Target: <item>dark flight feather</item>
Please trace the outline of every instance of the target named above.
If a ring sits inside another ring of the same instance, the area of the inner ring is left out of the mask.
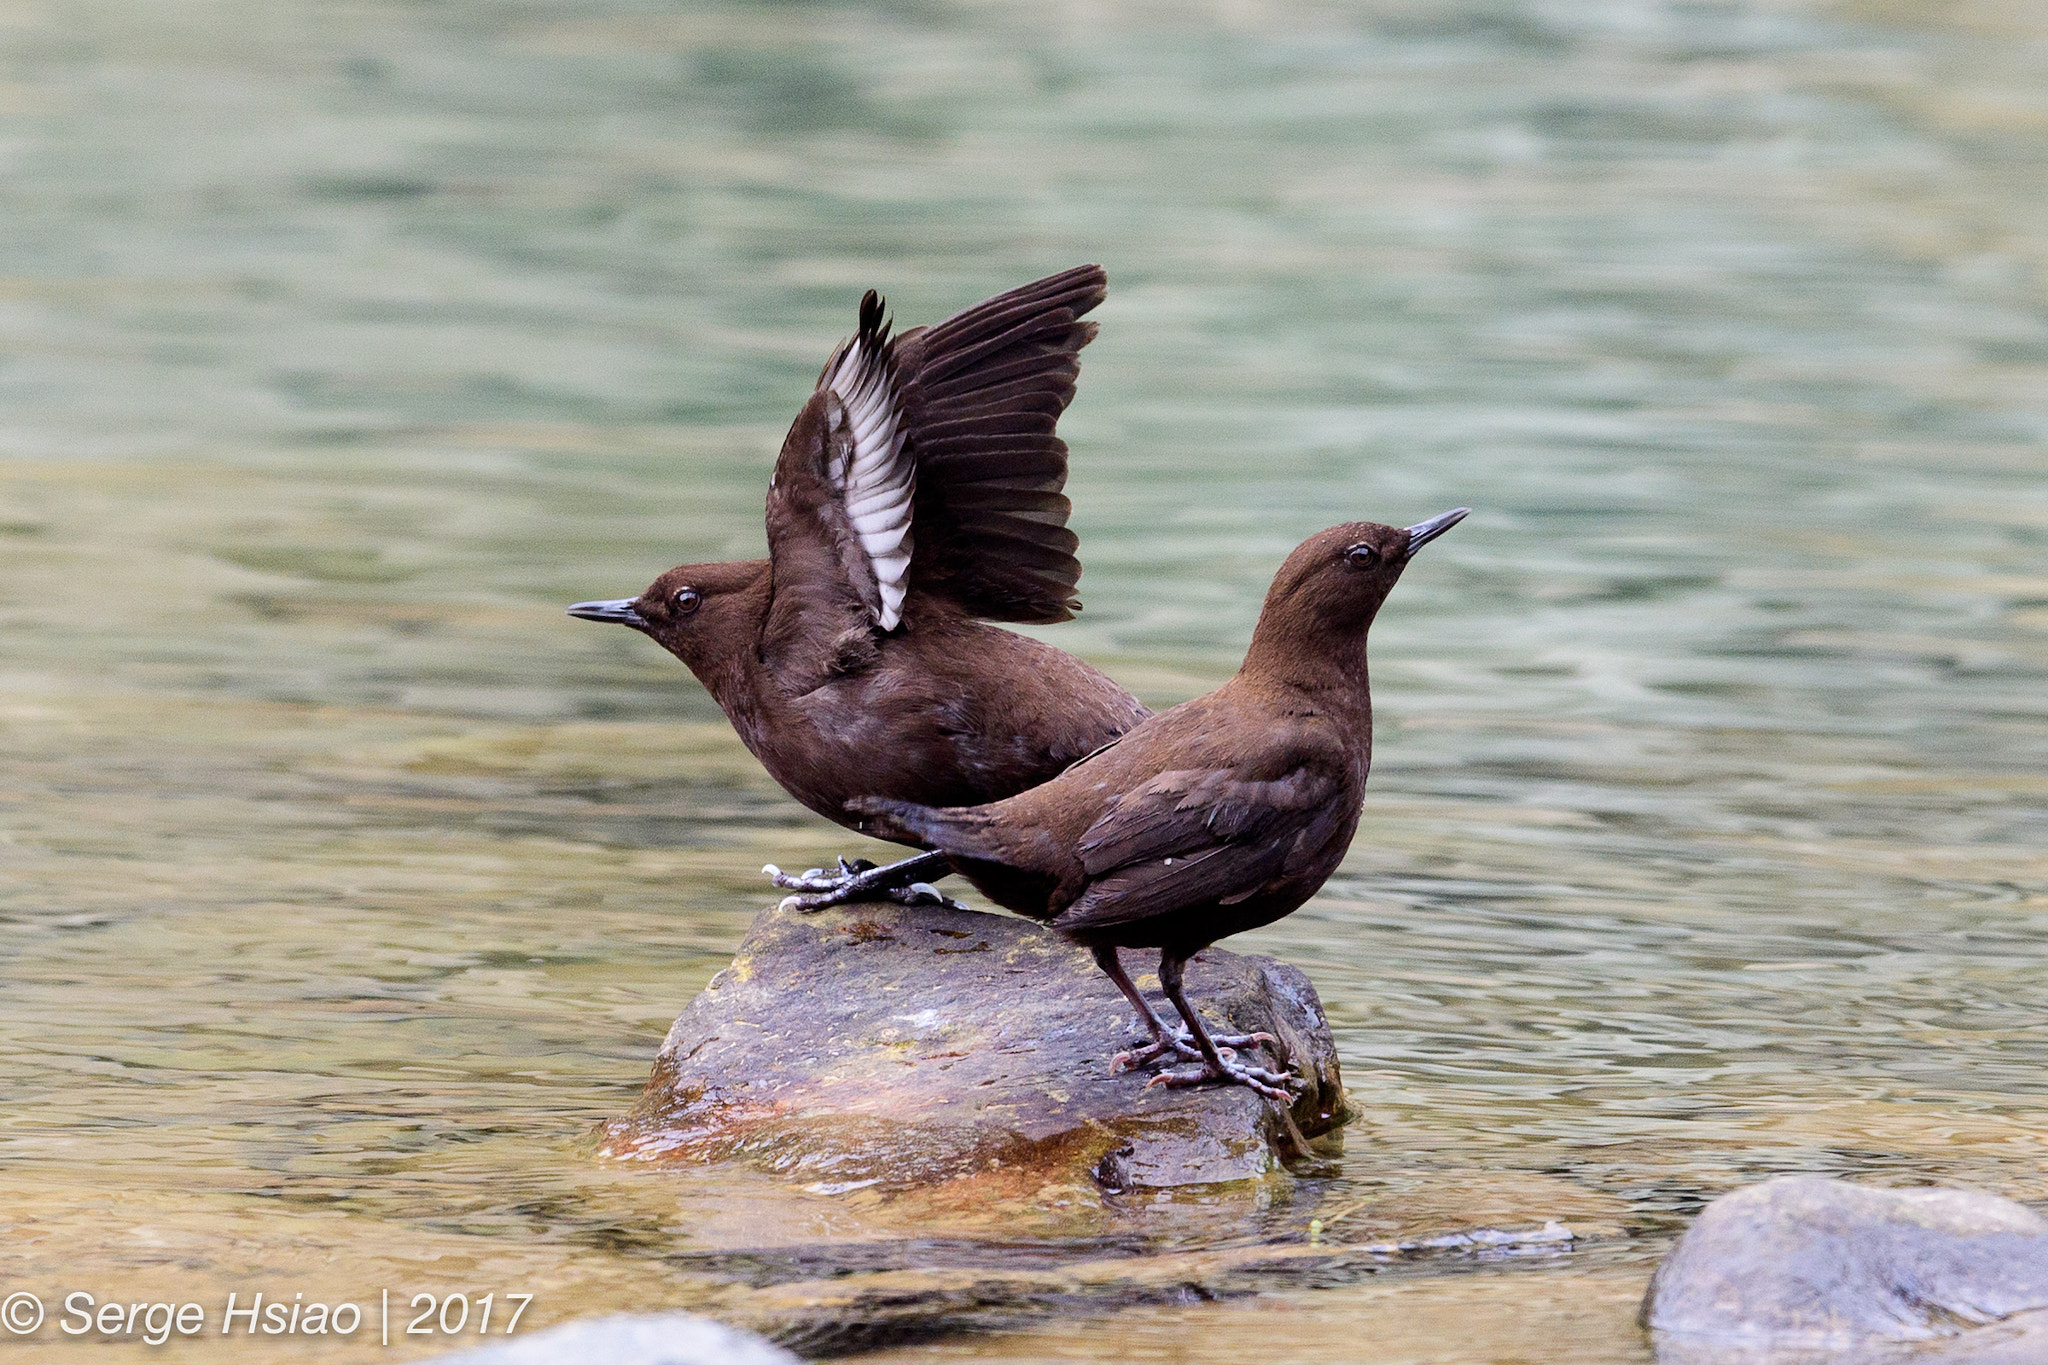
[[[983,619],[1039,623],[1068,619],[1077,608],[1078,540],[1064,527],[1070,507],[1062,496],[1069,454],[1055,427],[1075,391],[1079,350],[1095,336],[1095,326],[1082,320],[1106,295],[1106,277],[1099,266],[1084,266],[1020,287],[897,340],[895,354],[904,399],[906,451],[916,463],[915,552],[909,572],[913,589],[946,597]]]

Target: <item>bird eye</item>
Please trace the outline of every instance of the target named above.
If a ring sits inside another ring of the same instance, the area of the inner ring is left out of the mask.
[[[672,599],[673,610],[678,615],[686,615],[695,611],[701,603],[701,595],[696,589],[685,587],[676,591]]]
[[[1371,568],[1380,558],[1380,554],[1376,547],[1366,543],[1358,543],[1345,550],[1345,558],[1349,566],[1356,569]]]

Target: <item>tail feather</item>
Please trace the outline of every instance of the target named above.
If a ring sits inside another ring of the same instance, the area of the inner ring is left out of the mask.
[[[858,828],[869,835],[970,858],[1001,859],[1002,852],[997,843],[988,836],[993,832],[977,807],[936,808],[911,802],[875,797],[859,797],[845,802],[848,809],[862,816]]]
[[[876,837],[909,844],[925,844],[929,842],[930,817],[938,813],[935,809],[915,803],[875,797],[856,797],[845,802],[846,808],[862,817],[855,826],[860,832]]]

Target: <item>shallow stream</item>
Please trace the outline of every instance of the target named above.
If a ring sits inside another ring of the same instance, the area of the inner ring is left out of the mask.
[[[1086,614],[1046,634],[1164,705],[1227,677],[1284,551],[1324,524],[1476,509],[1410,571],[1373,634],[1379,760],[1346,868],[1298,915],[1232,943],[1307,969],[1333,1015],[1358,1121],[1338,1161],[1277,1189],[1250,1223],[1171,1222],[1188,1245],[1303,1237],[1313,1210],[1397,1221],[1433,1199],[1500,1223],[1567,1214],[1610,1230],[1581,1249],[1501,1261],[1436,1257],[1348,1287],[1175,1305],[897,1348],[890,1359],[1351,1360],[1602,1365],[1651,1359],[1631,1316],[1649,1265],[1702,1200],[1779,1171],[1964,1183],[2048,1205],[2048,18],[2021,2],[1396,0],[1364,4],[759,4],[17,0],[0,14],[0,1289],[197,1300],[533,1294],[527,1327],[614,1308],[697,1305],[733,1275],[718,1249],[864,1237],[861,1202],[600,1164],[591,1130],[630,1105],[668,1021],[722,963],[767,895],[755,869],[855,850],[767,781],[684,671],[643,639],[565,618],[568,601],[633,593],[671,562],[757,553],[765,476],[783,428],[869,285],[916,323],[1072,262],[1102,260],[1113,287],[1068,420]],[[388,1352],[363,1335],[104,1345],[92,1359],[396,1358],[449,1344],[396,1331]],[[49,1326],[0,1350],[9,1361],[65,1341]],[[941,1244],[888,1254],[943,1269]]]

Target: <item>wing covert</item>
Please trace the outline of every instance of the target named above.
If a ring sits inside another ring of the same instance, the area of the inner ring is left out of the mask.
[[[1302,849],[1319,847],[1345,815],[1336,797],[1340,779],[1320,765],[1302,764],[1272,780],[1249,779],[1224,768],[1164,772],[1121,799],[1087,830],[1077,848],[1090,879],[1088,889],[1052,922],[1056,928],[1073,929],[1131,922],[1168,910],[1208,901],[1227,904],[1250,896],[1289,870]]]

